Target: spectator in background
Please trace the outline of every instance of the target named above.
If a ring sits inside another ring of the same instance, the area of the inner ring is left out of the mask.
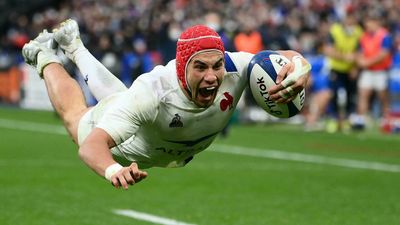
[[[174,59],[175,55],[175,50],[177,41],[181,32],[182,32],[182,28],[180,24],[176,22],[172,22],[170,23],[165,25],[165,27],[161,30],[160,35],[161,33],[160,44],[160,50],[163,57],[163,61],[166,62],[170,61],[170,60]]]
[[[263,40],[263,44],[267,50],[268,49],[274,50],[281,49],[290,49],[290,47],[288,41],[289,32],[288,28],[282,25],[278,25],[271,23],[265,23],[261,26],[260,30]]]
[[[255,21],[251,18],[250,19],[248,15],[244,17],[242,22],[242,28],[239,32],[234,38],[234,45],[237,51],[243,51],[255,54],[258,52],[263,50],[264,48],[262,41],[262,37],[260,33],[257,29],[257,25]]]
[[[331,27],[329,37],[324,47],[324,53],[329,59],[331,69],[329,77],[330,85],[329,83],[333,95],[332,96],[331,103],[333,116],[337,121],[333,121],[328,126],[330,131],[334,132],[337,130],[342,130],[344,125],[344,121],[353,110],[355,106],[357,69],[355,65],[355,57],[362,32],[362,28],[358,24],[355,16],[350,10],[342,21],[334,23]]]
[[[376,11],[370,11],[364,21],[365,31],[360,40],[360,55],[356,58],[357,64],[362,70],[358,83],[358,97],[357,114],[352,117],[351,122],[354,129],[363,130],[366,124],[366,117],[370,108],[370,101],[373,93],[376,92],[378,98],[381,105],[381,112],[383,116],[387,115],[389,112],[389,102],[387,90],[389,74],[388,73],[392,63],[392,39],[388,31],[383,26],[381,22],[384,18]]]
[[[121,81],[127,86],[128,86],[134,82],[138,76],[142,74],[150,71],[155,65],[151,52],[148,51],[146,41],[140,37],[136,37],[132,42],[133,51],[131,50],[127,51],[123,54],[122,61]]]
[[[257,25],[256,21],[247,14],[242,14],[244,15],[240,16],[241,24],[242,25],[239,31],[234,38],[234,45],[237,51],[240,52],[242,51],[247,52],[254,54],[258,53],[264,49],[261,33],[257,29]],[[247,111],[247,114],[251,115],[251,111],[255,108],[256,104],[250,91],[249,88],[246,88],[244,94],[244,103],[243,111]],[[249,120],[251,121],[254,119],[250,118]]]
[[[235,51],[235,48],[231,40],[232,40],[230,36],[226,33],[222,26],[222,21],[221,17],[218,13],[214,12],[210,12],[206,14],[204,18],[205,22],[205,25],[215,30],[220,36],[224,44],[225,49],[232,52]]]
[[[118,52],[117,52],[112,48],[112,44],[111,35],[106,33],[103,34],[99,36],[98,44],[95,53],[94,51],[94,56],[104,65],[105,65],[108,70],[110,70],[111,73],[120,75],[121,71],[121,66],[118,58],[119,56]]]
[[[115,60],[114,54],[104,54],[102,44],[110,45],[111,52],[116,54],[119,67],[121,67],[122,55],[129,50],[132,54],[136,54],[133,49],[132,40],[139,36],[146,40],[147,49],[153,59],[163,64],[174,58],[177,39],[182,30],[194,24],[203,23],[215,29],[221,28],[218,32],[222,37],[225,47],[229,51],[236,51],[234,44],[234,34],[240,34],[244,31],[243,27],[250,25],[249,33],[255,31],[261,35],[263,49],[293,49],[303,53],[307,53],[307,48],[311,47],[321,41],[325,41],[331,23],[338,17],[343,18],[348,8],[353,7],[353,13],[361,14],[359,18],[363,18],[367,9],[380,9],[384,11],[388,26],[393,38],[397,44],[397,51],[400,51],[400,8],[397,0],[373,1],[358,0],[348,1],[279,1],[239,0],[215,1],[211,0],[197,1],[175,0],[153,1],[101,0],[93,1],[69,0],[61,0],[47,7],[33,8],[29,12],[23,11],[21,7],[17,7],[8,11],[13,11],[0,26],[1,54],[15,65],[21,62],[20,47],[26,40],[25,35],[30,39],[45,28],[49,29],[61,21],[71,17],[77,20],[81,28],[81,37],[83,42],[100,55],[94,55],[108,67],[112,65]],[[24,6],[35,5],[37,1],[30,1]],[[103,37],[104,33],[110,36],[108,42]],[[247,102],[253,101],[250,95]],[[9,62],[0,60],[0,64]],[[233,45],[232,50],[229,43]],[[70,71],[75,71],[73,67]]]

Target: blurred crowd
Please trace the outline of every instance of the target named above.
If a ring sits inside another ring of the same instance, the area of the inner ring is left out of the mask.
[[[45,8],[39,11],[24,14],[12,13],[8,19],[6,31],[0,35],[0,69],[8,68],[23,62],[20,51],[23,45],[44,29],[51,30],[55,25],[68,18],[74,18],[79,22],[82,40],[87,47],[98,59],[128,86],[137,76],[152,69],[155,65],[165,63],[175,57],[176,42],[182,30],[189,26],[200,23],[205,24],[217,30],[223,39],[227,51],[245,51],[253,53],[266,49],[293,49],[309,57],[324,56],[323,45],[329,37],[332,24],[345,18],[347,14],[352,14],[361,26],[364,18],[372,8],[381,18],[382,24],[389,32],[392,38],[394,55],[400,51],[400,0],[394,0],[268,0],[223,0],[219,1],[209,0],[198,1],[190,0],[72,0],[68,1],[58,1],[58,6]],[[318,115],[311,120],[317,120],[322,115]]]

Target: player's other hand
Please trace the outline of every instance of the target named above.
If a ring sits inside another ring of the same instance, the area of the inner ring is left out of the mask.
[[[126,167],[124,167],[114,174],[111,178],[111,182],[114,187],[119,188],[121,187],[126,190],[128,189],[129,185],[133,185],[139,182],[147,177],[148,173],[139,169],[137,164],[133,162],[130,166]]]
[[[270,88],[269,92],[271,100],[272,100],[278,103],[287,103],[293,100],[307,85],[308,80],[310,76],[309,72],[311,68],[310,63],[301,56],[297,55],[292,57],[292,60],[282,68],[277,75],[276,83],[278,84]]]

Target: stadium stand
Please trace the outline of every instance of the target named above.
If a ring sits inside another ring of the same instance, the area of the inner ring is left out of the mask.
[[[378,1],[365,1],[361,0],[347,1],[332,1],[328,0],[310,1],[268,1],[246,0],[242,1],[232,0],[217,1],[209,0],[202,1],[182,0],[149,1],[103,0],[73,0],[69,1],[61,0],[48,0],[32,1],[22,0],[14,1],[8,0],[0,2],[0,57],[4,60],[8,61],[13,68],[18,68],[22,74],[16,85],[21,87],[1,87],[2,96],[1,101],[18,105],[28,96],[24,95],[20,98],[11,93],[18,89],[24,92],[25,85],[31,85],[23,80],[29,76],[21,58],[20,50],[25,42],[32,38],[44,28],[50,29],[56,24],[68,18],[73,17],[78,21],[81,28],[81,36],[85,44],[101,62],[105,64],[109,69],[128,85],[140,74],[147,71],[155,65],[167,62],[175,56],[175,46],[176,40],[182,29],[197,23],[203,23],[206,15],[210,13],[216,13],[220,19],[208,20],[207,24],[223,34],[228,43],[232,43],[238,34],[242,34],[242,23],[248,18],[253,19],[252,29],[262,35],[263,48],[272,49],[284,47],[293,49],[308,55],[317,54],[322,41],[327,38],[330,24],[343,17],[350,7],[361,21],[368,8],[374,8],[383,12],[386,26],[393,36],[395,44],[394,49],[397,53],[391,77],[390,91],[394,99],[393,106],[397,111],[400,107],[397,100],[400,90],[399,78],[400,20],[400,8],[397,0],[390,0],[381,5]],[[76,74],[76,69],[65,60],[71,74]],[[229,50],[236,50],[233,45]]]

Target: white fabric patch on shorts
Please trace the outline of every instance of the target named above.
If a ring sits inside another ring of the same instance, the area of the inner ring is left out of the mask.
[[[95,126],[93,119],[92,121],[92,116],[93,108],[91,109],[83,115],[79,122],[78,129],[78,145],[80,146]]]

